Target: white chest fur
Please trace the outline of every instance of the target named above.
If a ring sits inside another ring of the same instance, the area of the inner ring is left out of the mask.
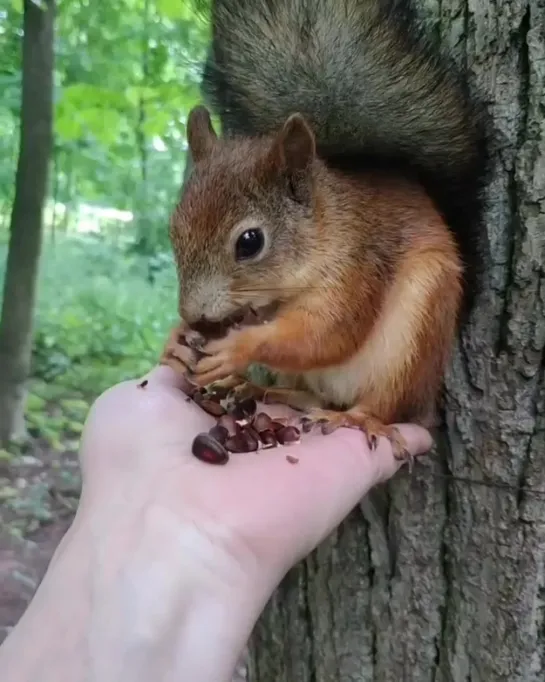
[[[349,360],[342,364],[318,370],[314,370],[303,375],[303,380],[311,391],[317,395],[326,403],[330,402],[339,405],[351,405],[357,402],[359,398],[372,388],[374,370],[369,365],[369,355],[362,349]]]

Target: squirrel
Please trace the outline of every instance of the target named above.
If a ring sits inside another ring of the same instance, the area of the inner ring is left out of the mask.
[[[211,44],[203,75],[204,104],[193,108],[187,120],[188,147],[194,165],[169,225],[180,288],[179,311],[182,322],[170,335],[160,361],[178,369],[198,385],[220,384],[268,402],[282,402],[303,412],[302,423],[321,424],[323,434],[344,426],[362,430],[373,448],[381,435],[390,440],[396,458],[408,458],[406,443],[393,424],[406,420],[435,427],[437,402],[456,335],[480,285],[487,237],[484,228],[485,192],[490,172],[490,125],[483,101],[469,91],[466,77],[423,30],[408,0],[213,0]],[[243,311],[274,310],[265,323],[231,327],[225,336],[208,340],[199,355],[183,341],[188,330],[241,318]],[[278,386],[266,388],[244,380],[244,371],[252,364],[263,365],[279,375]],[[214,132],[209,109],[219,116],[223,137]]]

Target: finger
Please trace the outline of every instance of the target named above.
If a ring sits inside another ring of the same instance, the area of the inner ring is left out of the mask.
[[[334,530],[376,484],[389,478],[400,468],[401,463],[395,460],[390,443],[386,438],[380,438],[376,450],[370,451],[363,433],[352,429],[341,428],[331,435],[312,434],[303,438],[299,445],[264,452],[257,458],[233,459],[233,468],[239,466],[249,478],[267,482],[266,486],[247,486],[245,494],[254,512],[255,521],[246,517],[239,522],[255,538],[262,532],[263,517],[268,519],[268,540],[278,553],[287,552],[287,561],[290,565],[311,551]],[[399,430],[406,439],[409,451],[415,456],[427,452],[432,444],[431,435],[424,429],[411,425],[400,425]],[[269,551],[264,545],[263,552]]]
[[[341,427],[331,435],[314,434],[303,441],[299,447],[297,456],[306,471],[308,478],[305,484],[308,497],[304,498],[311,514],[316,511],[317,499],[313,497],[312,490],[326,510],[326,516],[330,516],[330,530],[341,521],[372,487],[391,478],[404,464],[393,456],[391,444],[386,438],[380,437],[375,450],[371,451],[364,434],[356,430]],[[400,432],[406,440],[409,452],[414,456],[422,455],[432,447],[433,442],[430,433],[419,426],[406,424],[398,426]]]
[[[193,369],[193,374],[198,375],[204,374],[213,370],[215,370],[224,364],[224,358],[220,355],[216,355],[214,356],[207,356],[200,359],[195,365]]]
[[[425,454],[433,447],[433,440],[431,434],[424,428],[415,424],[397,424],[396,426],[400,434],[406,441],[409,454],[415,457]],[[382,456],[378,461],[379,468],[377,472],[378,476],[377,483],[386,481],[394,475],[406,462],[395,458],[389,441],[385,438],[381,437],[378,442],[385,445]]]

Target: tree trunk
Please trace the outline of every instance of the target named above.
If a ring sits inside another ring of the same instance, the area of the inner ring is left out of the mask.
[[[24,389],[30,367],[33,315],[36,293],[36,287],[43,228],[43,210],[47,184],[48,164],[52,145],[54,0],[45,0],[44,9],[40,8],[31,0],[24,0],[24,28],[22,65],[23,75],[19,157],[16,175],[16,189],[11,218],[9,250],[5,276],[0,335],[0,443],[20,434],[23,425]]]
[[[61,148],[55,145],[52,149],[51,169],[53,177],[51,198],[52,202],[51,212],[50,229],[51,244],[54,245],[56,240],[57,220],[57,207],[59,200],[60,178],[60,164]]]
[[[389,485],[374,491],[328,541],[286,577],[257,626],[252,640],[249,679],[257,682],[542,682],[545,678],[545,387],[544,378],[545,308],[545,6],[542,0],[422,0],[444,41],[470,66],[475,82],[491,93],[491,107],[500,135],[499,168],[490,188],[488,223],[491,246],[488,286],[455,352],[446,390],[446,424],[435,452],[411,474],[403,470]]]

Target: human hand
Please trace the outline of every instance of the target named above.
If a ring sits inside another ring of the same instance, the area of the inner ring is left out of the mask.
[[[125,382],[109,390],[96,403],[86,426],[81,456],[84,484],[82,503],[104,517],[109,527],[112,522],[112,503],[116,508],[130,500],[137,506],[153,505],[166,511],[180,524],[191,524],[241,563],[267,577],[272,587],[292,565],[318,545],[357,504],[370,488],[392,476],[401,464],[394,459],[387,439],[381,439],[376,450],[371,452],[359,431],[341,429],[330,435],[308,434],[299,445],[232,456],[227,466],[216,467],[202,463],[190,455],[192,439],[199,432],[209,430],[215,420],[186,399],[182,391],[183,379],[168,367],[157,367],[148,375],[146,387],[138,389],[138,381]],[[412,454],[422,454],[431,447],[431,438],[426,430],[412,425],[401,425],[400,430],[406,439]],[[294,414],[284,406],[269,405],[259,407],[276,416]],[[290,464],[286,458],[288,454],[296,456],[298,463]]]
[[[171,682],[184,679],[206,682],[231,681],[238,658],[264,605],[287,570],[325,538],[373,485],[392,476],[399,466],[386,440],[370,453],[360,432],[340,429],[330,436],[306,435],[300,445],[232,456],[226,467],[205,464],[190,455],[193,436],[210,428],[214,420],[183,396],[180,375],[164,365],[149,373],[146,387],[138,388],[139,381],[128,381],[109,390],[95,402],[86,423],[80,451],[83,485],[77,517],[58,549],[29,608],[0,649],[0,670],[6,682],[115,682]],[[428,432],[413,426],[400,426],[413,455],[426,451],[432,443]],[[270,414],[286,414],[287,408],[268,405]],[[287,453],[297,456],[297,465],[286,461]]]

